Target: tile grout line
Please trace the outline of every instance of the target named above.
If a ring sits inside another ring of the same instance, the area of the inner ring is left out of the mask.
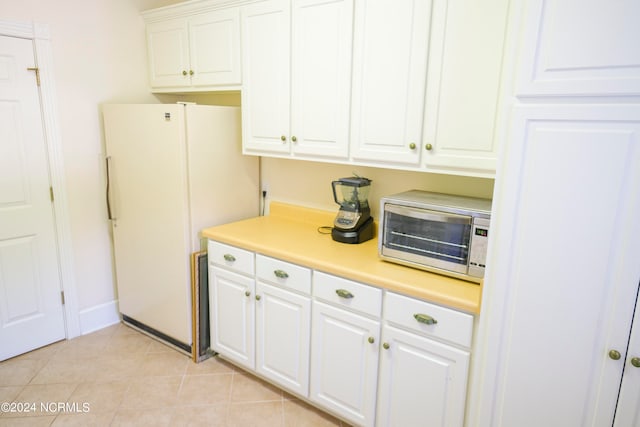
[[[231,383],[229,389],[225,414],[225,418],[224,420],[225,424],[227,424],[229,419],[231,408],[231,404],[233,393],[233,389],[235,381],[236,372],[235,367],[231,374]]]

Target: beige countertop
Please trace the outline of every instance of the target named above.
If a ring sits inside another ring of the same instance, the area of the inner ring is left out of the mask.
[[[331,226],[336,213],[275,202],[271,202],[269,215],[249,219],[204,229],[203,236],[210,239],[325,272],[443,305],[477,315],[480,311],[481,285],[383,261],[379,259],[377,251],[377,238],[358,244],[346,244],[333,241],[330,234],[323,234],[317,230],[322,226]]]

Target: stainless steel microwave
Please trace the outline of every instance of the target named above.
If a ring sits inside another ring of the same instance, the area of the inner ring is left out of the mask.
[[[491,200],[458,196],[414,190],[381,198],[378,252],[382,259],[393,262],[475,282],[480,282],[484,275],[486,260],[491,208]]]

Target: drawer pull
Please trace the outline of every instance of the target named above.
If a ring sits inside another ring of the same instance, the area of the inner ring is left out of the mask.
[[[349,299],[354,297],[354,295],[347,290],[343,289],[336,289],[336,291],[335,291],[338,296],[342,298]]]
[[[285,271],[281,270],[274,270],[274,274],[277,278],[284,279],[288,278],[290,276]]]
[[[230,254],[224,254],[223,257],[225,261],[232,262],[236,261],[236,257]]]
[[[428,325],[432,325],[437,323],[437,320],[430,316],[425,314],[423,314],[417,313],[419,314],[414,314],[414,318],[420,323],[423,323]]]

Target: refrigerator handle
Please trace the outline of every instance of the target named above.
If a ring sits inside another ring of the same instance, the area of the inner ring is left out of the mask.
[[[108,219],[114,222],[115,218],[112,212],[110,195],[111,191],[110,166],[111,164],[111,156],[107,156],[106,159],[106,200]]]

